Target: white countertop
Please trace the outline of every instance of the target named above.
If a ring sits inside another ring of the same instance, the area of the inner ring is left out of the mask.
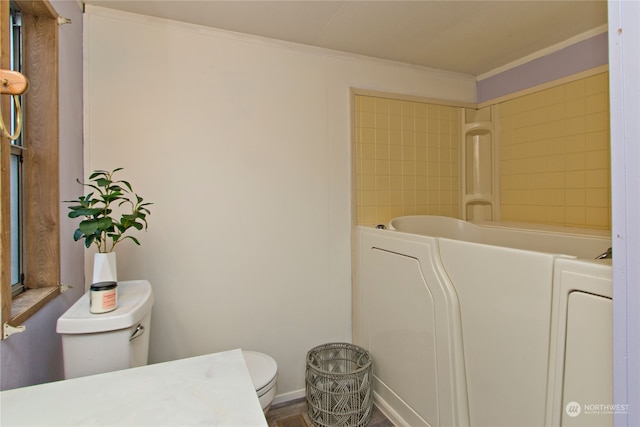
[[[0,423],[3,427],[16,426],[187,426],[268,427],[241,350],[223,352],[62,381],[0,392]]]

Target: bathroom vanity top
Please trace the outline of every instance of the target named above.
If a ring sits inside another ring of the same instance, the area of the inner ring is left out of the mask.
[[[0,425],[5,426],[186,426],[200,425],[234,427],[268,427],[241,350],[223,352],[73,379],[0,392]]]

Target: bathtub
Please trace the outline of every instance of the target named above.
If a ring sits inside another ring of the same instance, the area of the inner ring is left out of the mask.
[[[384,230],[359,225],[355,232],[353,320],[353,342],[371,351],[374,362],[374,393],[377,404],[400,426],[502,426],[613,425],[613,414],[608,410],[587,410],[612,404],[612,364],[611,259],[594,260],[611,246],[610,236],[605,232],[499,223],[471,223],[447,217],[413,216],[393,219]]]

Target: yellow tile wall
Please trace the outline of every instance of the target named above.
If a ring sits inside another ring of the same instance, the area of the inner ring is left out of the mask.
[[[459,212],[458,169],[458,150],[460,130],[458,108],[417,102],[369,96],[355,95],[356,189],[357,224],[385,224],[391,219],[398,216],[420,214],[440,215],[457,217]]]
[[[603,73],[500,103],[500,165],[501,215],[503,220],[531,222],[598,229],[611,229],[610,158],[608,73]]]

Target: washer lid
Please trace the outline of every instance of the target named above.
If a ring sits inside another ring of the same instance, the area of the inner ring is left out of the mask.
[[[132,327],[151,311],[154,299],[150,283],[143,280],[117,282],[118,307],[109,313],[94,314],[90,312],[89,292],[87,292],[62,315],[57,321],[57,332],[61,334],[77,334],[96,333],[117,330]]]
[[[252,351],[243,351],[243,355],[255,388],[258,391],[270,383],[277,376],[277,364],[274,359],[267,355],[266,354]]]

